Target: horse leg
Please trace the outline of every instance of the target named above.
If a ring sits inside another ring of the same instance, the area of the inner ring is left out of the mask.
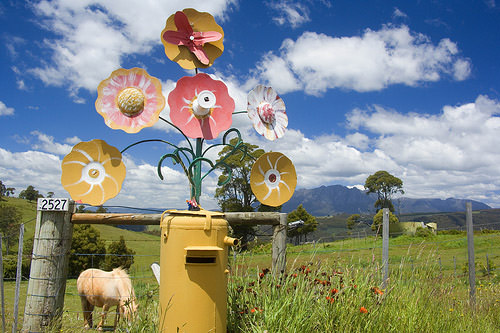
[[[107,313],[109,310],[110,306],[108,304],[104,304],[102,309],[103,311],[101,316],[101,320],[97,326],[98,331],[99,330],[102,330],[102,326],[104,325]]]
[[[84,327],[88,329],[88,328],[92,328],[93,322],[92,318],[92,314],[94,307],[87,299],[86,296],[81,296],[81,302],[84,319]]]
[[[120,316],[122,312],[122,307],[119,303],[116,308],[115,318],[114,323],[114,330],[116,330],[117,325],[120,318]]]

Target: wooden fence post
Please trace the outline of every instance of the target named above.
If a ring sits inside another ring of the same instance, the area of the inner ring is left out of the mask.
[[[385,289],[387,286],[389,267],[389,208],[383,208],[383,224],[382,229],[383,235],[383,240],[382,261],[384,277],[383,280],[382,289]]]
[[[475,260],[474,253],[473,226],[472,213],[471,202],[466,202],[466,223],[467,233],[468,255],[468,266],[469,274],[470,296],[470,303],[473,307],[475,304],[475,293],[476,289],[475,282]]]
[[[77,206],[72,201],[69,206],[69,211],[37,211],[37,215],[33,247],[32,259],[28,286],[22,332],[42,332],[50,325],[55,329],[60,328],[61,320],[57,320],[62,314],[68,269],[68,264],[72,238],[73,226],[71,222],[71,216]]]
[[[287,213],[279,213],[279,224],[273,225],[272,255],[272,271],[275,276],[279,273],[284,273],[286,270],[286,250],[287,228]]]

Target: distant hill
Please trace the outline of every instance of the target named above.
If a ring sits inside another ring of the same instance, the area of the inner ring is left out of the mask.
[[[310,214],[317,216],[322,216],[335,215],[343,213],[352,214],[358,213],[363,214],[373,214],[376,195],[373,194],[367,195],[362,191],[356,188],[350,188],[340,185],[333,185],[310,189],[297,189],[291,199],[283,205],[282,211],[287,213],[293,211],[301,203]],[[453,212],[464,211],[466,202],[471,201],[473,210],[491,209],[491,207],[481,202],[469,200],[449,198],[444,200],[440,199],[430,199],[426,198],[420,199],[406,198],[404,197],[393,201],[396,211],[400,211],[401,214],[418,213]]]

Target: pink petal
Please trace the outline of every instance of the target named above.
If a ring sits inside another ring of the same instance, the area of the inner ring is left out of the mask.
[[[181,11],[177,11],[174,17],[174,21],[178,31],[182,31],[188,34],[192,34],[193,30],[186,15],[186,14]]]
[[[195,45],[202,45],[206,43],[219,40],[222,38],[222,34],[218,32],[214,31],[201,31],[199,32],[195,32],[192,34],[194,37],[194,41]]]
[[[178,45],[185,45],[189,44],[190,40],[188,35],[184,32],[176,31],[166,31],[163,35],[163,39],[167,42],[171,44]]]

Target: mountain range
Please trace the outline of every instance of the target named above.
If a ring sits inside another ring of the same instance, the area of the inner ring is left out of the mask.
[[[323,186],[312,189],[297,189],[291,199],[283,205],[282,211],[287,213],[296,209],[298,205],[302,204],[305,209],[311,214],[315,216],[324,216],[335,215],[343,213],[352,214],[375,214],[374,202],[378,199],[375,194],[367,194],[357,188],[350,188],[340,185],[333,185],[329,186]],[[491,207],[483,203],[471,200],[450,198],[443,200],[444,199],[421,198],[421,199],[401,197],[392,200],[396,211],[401,214],[416,213],[452,212],[465,211],[465,202],[471,201],[473,210],[491,209]]]

